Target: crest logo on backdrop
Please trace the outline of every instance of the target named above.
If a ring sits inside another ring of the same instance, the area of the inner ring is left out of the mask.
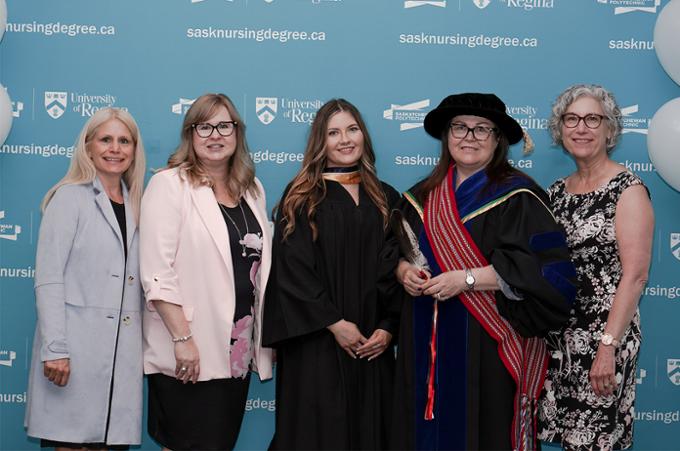
[[[46,91],[44,94],[44,102],[45,108],[47,112],[53,119],[58,119],[65,113],[68,102],[68,92],[52,92]]]
[[[680,386],[680,359],[667,359],[667,374],[671,382],[675,385]]]
[[[269,125],[276,117],[278,109],[278,98],[274,97],[256,97],[256,112],[257,116],[261,123],[265,125]]]
[[[416,128],[423,127],[423,122],[427,112],[421,110],[430,106],[430,99],[425,99],[423,100],[403,105],[391,104],[390,107],[383,112],[383,118],[392,121],[392,120],[400,122],[400,131],[410,130]]]
[[[446,8],[446,0],[442,0],[438,1],[434,0],[404,0],[404,8],[407,9],[415,8],[425,6],[432,6],[437,7]]]
[[[473,0],[473,4],[480,9],[483,9],[487,7],[491,2],[491,0]]]
[[[0,239],[4,239],[12,241],[17,241],[18,237],[22,230],[21,226],[17,224],[0,224]],[[5,219],[5,211],[0,209],[0,220]]]
[[[172,104],[171,109],[172,113],[179,115],[184,115],[188,109],[189,109],[196,99],[182,98],[180,96],[178,103]]]
[[[670,249],[672,254],[676,259],[680,260],[680,233],[671,233],[670,236]]]

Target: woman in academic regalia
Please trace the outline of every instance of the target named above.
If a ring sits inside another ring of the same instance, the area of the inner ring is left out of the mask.
[[[271,444],[271,449],[379,449],[386,447],[391,405],[394,354],[390,348],[398,323],[400,288],[393,274],[398,260],[398,248],[389,231],[389,212],[399,197],[395,189],[377,179],[374,165],[375,157],[366,127],[357,109],[344,99],[330,100],[319,109],[311,128],[302,168],[287,188],[279,205],[274,239],[272,271],[266,297],[264,320],[264,344],[277,349],[276,431]]]

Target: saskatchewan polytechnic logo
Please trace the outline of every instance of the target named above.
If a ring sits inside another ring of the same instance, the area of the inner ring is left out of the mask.
[[[680,386],[680,359],[667,359],[667,374],[671,382],[676,385]]]
[[[661,0],[597,0],[598,3],[607,4],[614,6],[614,14],[617,15],[624,14],[637,11],[650,13],[654,14],[657,13],[657,9],[660,5]]]
[[[431,6],[445,8],[446,6],[446,0],[438,0],[440,1],[432,0],[404,0],[404,8],[407,9],[420,7],[425,6]]]
[[[0,239],[4,239],[12,241],[17,241],[18,236],[22,230],[20,225],[10,224],[0,224]],[[5,215],[5,211],[0,211],[0,220],[4,219]]]
[[[18,119],[21,115],[21,113],[24,109],[24,103],[20,101],[13,101],[11,102],[12,108],[12,116]]]
[[[623,129],[622,130],[623,134],[629,133],[648,134],[648,119],[632,116],[639,111],[639,105],[635,104],[630,106],[621,108]]]
[[[196,99],[181,98],[180,96],[178,103],[173,104],[171,108],[172,113],[179,115],[184,115],[188,109],[189,109]]]
[[[67,105],[68,101],[68,92],[52,92],[46,91],[44,94],[44,102],[45,108],[47,112],[53,119],[57,119],[61,117],[66,110]]]
[[[256,112],[257,116],[261,123],[265,125],[269,125],[276,117],[278,109],[278,98],[274,97],[256,97]]]
[[[680,233],[671,233],[670,236],[670,247],[672,254],[676,259],[680,260]]]
[[[423,100],[403,105],[391,104],[389,109],[384,110],[383,115],[384,119],[392,121],[396,121],[400,122],[400,131],[410,130],[416,128],[423,127],[423,122],[427,113],[421,110],[430,106],[430,100],[428,99]]]
[[[13,363],[13,362],[16,358],[16,352],[14,351],[0,350],[0,365],[3,366],[12,367]]]

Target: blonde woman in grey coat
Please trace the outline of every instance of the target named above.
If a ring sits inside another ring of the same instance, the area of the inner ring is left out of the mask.
[[[96,112],[85,125],[78,139],[71,165],[65,177],[49,190],[42,203],[43,216],[37,250],[35,284],[38,320],[34,339],[25,424],[29,436],[41,438],[41,446],[59,449],[85,449],[124,448],[141,442],[142,394],[142,352],[141,321],[142,293],[138,276],[138,234],[137,227],[145,166],[145,158],[140,134],[134,119],[125,111],[109,108]]]

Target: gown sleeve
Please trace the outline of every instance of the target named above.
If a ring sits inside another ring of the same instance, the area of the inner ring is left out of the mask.
[[[493,236],[491,249],[487,249],[490,262],[500,277],[521,296],[520,300],[509,299],[500,291],[496,291],[496,299],[499,313],[508,320],[518,333],[525,337],[544,336],[550,331],[557,329],[567,320],[575,297],[577,280],[575,270],[571,262],[564,231],[555,221],[547,205],[547,196],[541,191],[537,196],[526,192],[515,195],[493,212],[486,236]]]
[[[319,331],[343,318],[340,311],[330,300],[323,281],[325,272],[322,261],[318,258],[312,238],[312,231],[305,214],[297,214],[294,231],[283,241],[283,229],[285,225],[279,209],[274,237],[272,268],[267,288],[263,324],[263,346],[274,346],[281,341]]]
[[[398,331],[402,304],[404,296],[402,288],[397,279],[395,274],[395,270],[398,264],[400,256],[399,244],[391,223],[387,228],[383,245],[379,255],[377,288],[378,290],[380,318],[378,322],[377,329],[383,329],[395,336]],[[383,188],[385,192],[390,212],[397,208],[400,197],[397,191],[389,185],[383,183]]]

